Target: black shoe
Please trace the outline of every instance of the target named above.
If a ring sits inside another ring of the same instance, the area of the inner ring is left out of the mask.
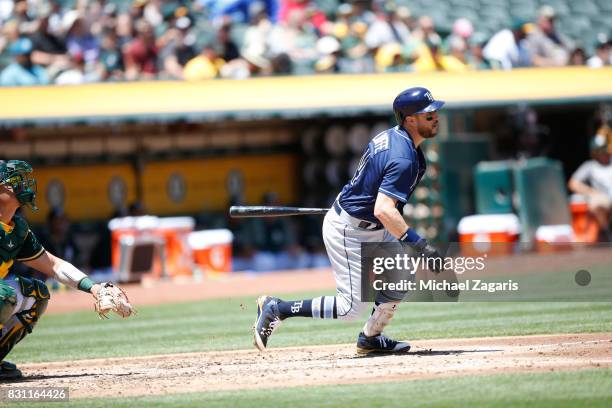
[[[409,351],[411,347],[409,343],[405,342],[399,342],[391,339],[385,336],[382,333],[376,336],[368,337],[362,332],[361,332],[358,337],[356,348],[357,354],[363,355],[377,353],[405,353]]]
[[[262,352],[266,350],[267,342],[274,330],[278,328],[281,322],[279,315],[279,312],[277,304],[280,299],[267,296],[261,296],[257,299],[258,311],[258,315],[253,327],[254,333],[254,344]]]
[[[0,381],[5,380],[12,380],[19,379],[23,377],[21,372],[16,366],[16,365],[7,361],[0,361]]]

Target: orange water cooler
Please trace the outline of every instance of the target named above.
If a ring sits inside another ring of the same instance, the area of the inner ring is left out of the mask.
[[[582,195],[572,195],[570,201],[570,209],[572,220],[572,226],[574,237],[576,242],[585,242],[589,243],[598,242],[599,226],[593,215],[588,212],[588,205],[586,201],[586,197]]]
[[[118,276],[118,281],[140,281],[143,277],[152,278],[187,276],[192,276],[192,256],[191,249],[187,241],[195,223],[192,217],[175,217],[161,218],[154,216],[141,216],[137,217],[125,217],[113,219],[108,223],[111,231],[112,268]]]
[[[575,240],[573,229],[570,225],[545,225],[537,228],[535,236],[536,242],[536,248],[538,252],[547,253],[568,250],[572,248],[572,244]]]
[[[458,230],[461,248],[461,252],[463,256],[482,256],[483,254],[494,255],[507,255],[514,252],[520,235],[521,225],[518,217],[514,214],[485,214],[483,215],[473,215],[462,218],[459,223]]]
[[[231,231],[226,229],[208,230],[198,231],[190,233],[188,239],[189,245],[193,253],[193,259],[196,266],[204,273],[224,273],[231,272],[232,268],[232,249],[233,235]]]

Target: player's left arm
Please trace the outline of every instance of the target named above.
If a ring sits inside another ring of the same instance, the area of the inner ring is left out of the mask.
[[[96,297],[101,285],[97,285],[81,271],[70,263],[47,252],[41,244],[34,233],[28,228],[26,236],[20,250],[16,256],[16,260],[23,263],[28,266],[37,270],[46,275],[55,279],[65,285],[91,294]]]
[[[37,239],[32,231],[28,230],[25,240],[15,260],[25,264],[60,282],[65,285],[91,294],[94,298],[95,309],[101,317],[106,317],[110,310],[123,317],[130,317],[135,311],[126,294],[122,289],[109,282],[98,284],[94,282],[84,273],[69,262],[47,252]]]
[[[65,285],[92,294],[95,299],[102,285],[95,283],[84,273],[69,262],[53,255],[45,250],[37,258],[22,262],[28,266],[35,269],[48,276],[55,279]]]
[[[382,223],[386,230],[394,236],[394,237],[399,239],[406,231],[408,229],[408,225],[399,211],[396,206],[398,200],[383,193],[379,192],[376,199],[374,209],[374,216]]]
[[[427,258],[439,261],[428,264],[433,272],[440,272],[442,269],[443,260],[437,249],[430,244],[426,239],[422,237],[413,229],[409,227],[396,207],[397,201],[407,202],[408,198],[408,194],[403,189],[415,182],[417,176],[416,167],[410,160],[403,158],[392,160],[386,167],[382,182],[380,186],[375,205],[374,214],[381,222],[386,229],[401,242]]]

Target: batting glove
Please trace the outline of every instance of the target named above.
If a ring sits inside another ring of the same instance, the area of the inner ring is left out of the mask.
[[[435,273],[441,272],[444,268],[444,259],[437,250],[437,249],[430,244],[426,239],[422,238],[413,230],[410,227],[403,236],[399,238],[400,242],[412,248],[418,256],[423,256],[426,262],[428,269]]]

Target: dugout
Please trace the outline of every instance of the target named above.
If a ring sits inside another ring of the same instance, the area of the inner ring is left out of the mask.
[[[257,204],[265,191],[275,190],[283,203],[316,206],[329,205],[353,169],[366,142],[378,130],[393,125],[391,102],[401,89],[418,85],[428,87],[436,97],[447,101],[438,138],[426,146],[430,170],[411,202],[410,214],[421,233],[431,238],[452,234],[460,217],[474,211],[472,168],[479,161],[537,154],[561,160],[566,178],[588,155],[588,143],[596,128],[601,105],[612,102],[612,67],[598,70],[570,67],[554,69],[521,69],[508,72],[497,71],[461,73],[341,75],[259,78],[241,81],[215,80],[193,83],[164,81],[112,84],[96,84],[67,87],[0,88],[0,147],[4,156],[33,162],[38,180],[41,212],[26,214],[34,222],[42,222],[48,209],[61,205],[72,219],[86,225],[104,221],[118,208],[139,200],[154,215],[195,215],[202,226],[217,227],[224,222],[224,213],[230,201],[238,195],[246,204]]]

